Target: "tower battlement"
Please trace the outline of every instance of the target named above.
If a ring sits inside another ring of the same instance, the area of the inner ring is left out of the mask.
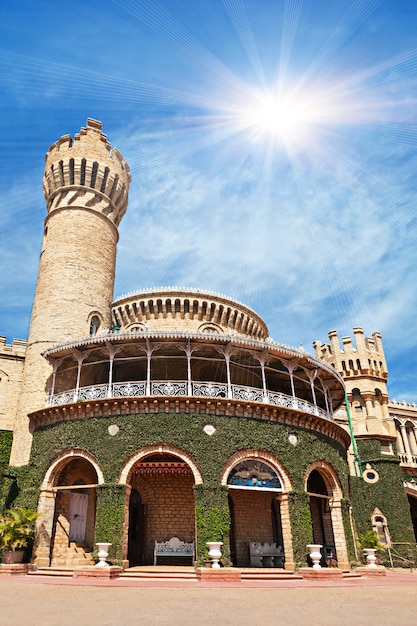
[[[328,333],[329,340],[330,344],[323,344],[319,341],[315,341],[313,344],[317,357],[324,360],[338,371],[344,376],[365,375],[369,375],[384,379],[388,377],[388,372],[382,342],[382,335],[378,332],[374,332],[371,337],[365,337],[363,329],[358,327],[353,328],[354,342],[350,336],[342,337],[342,347],[341,347],[337,331],[333,330]]]
[[[127,163],[117,148],[112,148],[102,130],[101,122],[88,118],[86,127],[81,129],[73,138],[69,135],[65,135],[51,145],[45,157],[46,162],[43,183],[43,188],[48,213],[64,206],[68,208],[81,206],[100,212],[105,215],[117,226],[120,222],[126,210],[128,202],[128,191],[131,180],[130,169]]]

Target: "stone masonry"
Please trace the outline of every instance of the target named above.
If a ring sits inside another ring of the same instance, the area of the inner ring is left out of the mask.
[[[50,147],[47,154],[43,186],[48,212],[45,224],[38,278],[31,320],[25,367],[17,411],[11,461],[12,465],[21,465],[28,462],[30,452],[31,436],[29,431],[28,414],[44,406],[51,383],[52,368],[41,354],[54,343],[73,337],[87,336],[93,316],[102,327],[110,328],[115,270],[116,247],[118,238],[117,227],[126,210],[131,177],[129,167],[117,149],[110,150],[110,146],[101,130],[101,123],[89,119],[87,125],[73,139],[67,134]]]

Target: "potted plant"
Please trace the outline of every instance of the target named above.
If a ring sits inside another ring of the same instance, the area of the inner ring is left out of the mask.
[[[366,557],[367,565],[370,567],[376,567],[377,558],[375,554],[377,550],[384,550],[385,546],[380,543],[378,533],[374,530],[369,530],[364,533],[358,536],[357,541],[359,547],[363,550]]]
[[[4,553],[4,559],[6,564],[20,563],[23,557],[24,549],[33,538],[34,534],[35,522],[39,514],[35,511],[21,507],[4,511],[0,516],[0,548]]]

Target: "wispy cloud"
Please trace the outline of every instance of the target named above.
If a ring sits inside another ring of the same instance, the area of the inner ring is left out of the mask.
[[[3,44],[0,53],[0,137],[3,159],[0,202],[2,295],[0,331],[10,337],[26,335],[35,283],[45,209],[41,191],[41,170],[30,163],[31,154],[43,151],[62,134],[77,132],[88,115],[102,119],[111,143],[119,148],[131,166],[133,178],[129,208],[121,224],[115,295],[152,286],[176,284],[225,293],[248,304],[267,320],[273,338],[310,349],[312,339],[326,340],[328,330],[336,328],[340,336],[350,334],[354,325],[363,326],[367,334],[381,330],[391,370],[393,395],[413,400],[417,387],[409,372],[415,372],[417,287],[416,214],[417,125],[416,114],[417,56],[413,27],[414,5],[402,0],[395,4],[357,0],[272,3],[261,0],[225,0],[215,12],[208,3],[196,4],[192,13],[181,1],[104,1],[98,22],[92,8],[85,6],[88,21],[75,9],[64,23],[56,4],[50,3],[49,21],[41,22],[34,8],[22,14],[12,8],[0,25]],[[288,98],[273,131],[259,116],[267,104],[281,103],[280,98]],[[112,32],[112,43],[103,47],[104,33]]]

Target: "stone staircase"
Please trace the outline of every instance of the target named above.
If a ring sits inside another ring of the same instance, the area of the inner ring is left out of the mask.
[[[55,552],[51,562],[51,568],[56,567],[73,568],[79,566],[87,566],[94,565],[95,561],[92,557],[92,553],[87,549],[85,545],[74,542],[70,542],[69,546],[63,548],[57,553]]]

